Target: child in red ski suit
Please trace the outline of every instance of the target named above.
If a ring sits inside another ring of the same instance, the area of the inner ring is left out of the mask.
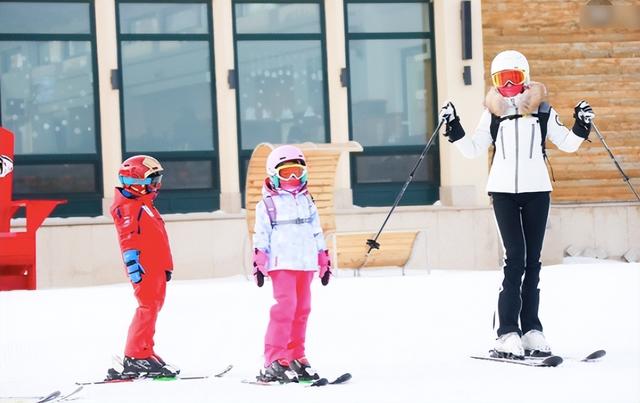
[[[123,377],[155,376],[176,376],[179,371],[166,364],[154,351],[154,338],[157,316],[164,303],[167,282],[171,279],[173,264],[168,238],[162,218],[154,204],[161,182],[163,168],[154,157],[139,155],[130,158],[123,162],[119,171],[119,179],[123,186],[115,189],[114,201],[110,210],[117,230],[119,242],[127,272],[134,289],[134,295],[139,303],[129,328],[125,351]]]
[[[253,238],[254,254],[254,273],[258,286],[262,286],[265,276],[270,276],[273,286],[273,295],[277,303],[271,307],[269,325],[265,336],[264,367],[257,378],[262,381],[296,382],[300,380],[311,380],[319,378],[305,357],[305,344],[307,320],[311,309],[310,286],[314,272],[318,271],[323,285],[328,284],[331,266],[316,207],[307,189],[306,182],[307,178],[305,157],[299,149],[289,144],[273,150],[267,159],[267,172],[269,176],[263,185],[263,200],[256,205],[256,219]]]

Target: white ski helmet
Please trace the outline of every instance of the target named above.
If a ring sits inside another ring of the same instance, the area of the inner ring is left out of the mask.
[[[505,70],[522,70],[525,74],[525,85],[528,85],[530,80],[530,70],[528,62],[525,56],[520,52],[513,50],[506,50],[496,55],[491,64],[491,76],[498,72]]]

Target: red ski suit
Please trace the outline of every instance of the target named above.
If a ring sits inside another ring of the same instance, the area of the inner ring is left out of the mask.
[[[147,358],[154,355],[154,335],[157,316],[164,302],[166,287],[166,276],[165,271],[172,271],[173,263],[168,238],[163,220],[153,203],[157,193],[152,193],[141,196],[124,197],[120,188],[116,188],[113,203],[110,210],[117,229],[120,247],[123,253],[128,250],[139,250],[140,264],[144,271],[141,281],[133,286],[138,305],[129,329],[125,351],[126,356],[134,358]]]

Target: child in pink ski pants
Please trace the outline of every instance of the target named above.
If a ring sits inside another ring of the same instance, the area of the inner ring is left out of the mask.
[[[254,275],[259,287],[263,285],[264,277],[270,276],[273,286],[273,295],[276,302],[270,310],[270,320],[265,337],[264,366],[261,380],[287,382],[310,377],[315,380],[305,355],[305,346],[307,319],[311,310],[310,286],[315,272],[319,271],[324,286],[328,283],[330,274],[330,262],[316,207],[307,189],[307,174],[305,157],[297,147],[286,145],[274,149],[267,159],[267,177],[263,186],[263,198],[257,205],[253,240],[254,252]]]

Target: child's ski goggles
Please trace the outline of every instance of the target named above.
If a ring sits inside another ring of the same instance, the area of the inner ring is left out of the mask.
[[[160,184],[162,180],[162,175],[154,175],[143,179],[130,177],[120,176],[120,180],[122,184],[127,186],[136,185],[152,185],[156,186]]]
[[[525,72],[521,70],[514,69],[512,70],[504,70],[497,72],[492,75],[492,82],[495,87],[502,87],[506,86],[509,82],[513,85],[518,85],[523,84],[526,80],[526,76]]]
[[[276,168],[276,172],[279,179],[284,180],[289,180],[293,178],[297,179],[301,179],[306,173],[306,168],[304,165],[296,164],[292,164],[288,165],[284,165]]]

